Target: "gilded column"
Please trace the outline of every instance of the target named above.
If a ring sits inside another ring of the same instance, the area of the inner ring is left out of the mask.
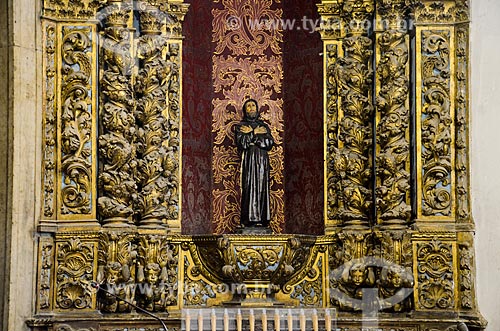
[[[101,134],[99,138],[99,146],[101,169],[99,177],[100,196],[98,200],[99,210],[104,226],[127,226],[133,224],[132,196],[136,194],[137,188],[134,178],[134,174],[137,163],[134,142],[136,133],[134,112],[136,105],[133,93],[131,76],[132,72],[133,60],[131,54],[131,34],[129,28],[132,11],[132,3],[128,1],[110,1],[106,9],[106,15],[104,19],[104,28],[101,35],[100,44],[100,65],[101,69],[100,82],[101,95],[100,100],[100,120]]]
[[[188,7],[178,7],[182,9],[180,17],[176,16],[175,9],[165,3],[154,5],[153,1],[140,3],[137,8],[141,36],[138,38],[137,55],[139,66],[135,86],[135,94],[137,101],[135,114],[138,125],[136,139],[137,164],[136,181],[139,189],[135,199],[135,211],[138,215],[138,222],[141,227],[157,228],[164,224],[169,226],[171,230],[180,230],[180,209],[181,119],[180,91],[181,81],[181,21]]]
[[[325,2],[319,8],[326,25],[321,31],[325,46],[325,88],[327,92],[325,98],[325,133],[327,137],[325,144],[326,164],[325,180],[327,184],[325,200],[326,204],[325,211],[327,233],[334,227],[342,224],[351,228],[367,229],[373,217],[372,207],[373,203],[372,167],[373,130],[372,75],[372,41],[368,36],[368,28],[371,24],[374,7],[373,1]],[[339,30],[334,27],[341,23]],[[340,44],[343,50],[340,54]]]
[[[376,95],[376,204],[377,224],[387,229],[398,229],[405,228],[411,218],[410,185],[410,62],[408,24],[408,7],[403,0],[381,2],[377,7],[376,34],[376,63],[377,67],[375,85]]]

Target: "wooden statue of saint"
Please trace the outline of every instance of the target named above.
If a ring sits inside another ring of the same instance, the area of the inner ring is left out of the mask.
[[[258,103],[252,99],[248,99],[243,106],[243,118],[241,122],[235,126],[235,135],[237,147],[241,152],[242,157],[241,166],[241,185],[242,189],[241,204],[241,227],[268,227],[271,218],[270,211],[270,199],[269,188],[270,166],[268,151],[274,146],[274,141],[269,128],[259,117]]]

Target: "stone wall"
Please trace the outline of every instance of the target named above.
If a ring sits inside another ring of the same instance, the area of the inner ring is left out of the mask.
[[[498,166],[500,159],[500,150],[498,146],[498,134],[500,119],[499,99],[500,93],[500,67],[498,63],[498,57],[500,53],[500,22],[498,18],[500,11],[500,3],[496,0],[471,0],[472,6],[471,42],[472,76],[471,83],[472,95],[471,127],[472,139],[471,149],[473,214],[476,222],[477,283],[479,306],[484,317],[488,320],[489,324],[486,330],[491,331],[500,330],[500,316],[498,307],[500,294],[500,283],[498,279],[500,268],[500,218],[500,178],[498,170]]]

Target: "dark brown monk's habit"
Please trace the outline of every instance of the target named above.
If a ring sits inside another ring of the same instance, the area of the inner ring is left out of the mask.
[[[244,118],[235,128],[235,133],[236,143],[242,155],[241,170],[241,183],[242,187],[241,210],[241,225],[246,227],[259,226],[268,227],[271,216],[270,213],[269,180],[270,166],[268,152],[274,145],[274,141],[269,128],[263,121],[259,119],[258,105],[255,100],[251,99],[246,101],[243,107]],[[250,127],[253,129],[260,127],[266,128],[266,133],[242,132],[242,127]],[[257,112],[252,116],[247,114],[246,107],[248,103],[254,101]]]

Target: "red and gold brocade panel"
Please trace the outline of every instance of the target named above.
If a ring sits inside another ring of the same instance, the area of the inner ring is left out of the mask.
[[[324,206],[323,191],[323,108],[323,75],[322,42],[319,34],[315,29],[319,24],[319,16],[316,4],[319,1],[287,0],[283,4],[284,16],[288,22],[295,22],[293,29],[284,30],[284,46],[283,50],[284,68],[284,115],[285,131],[284,135],[285,167],[285,233],[292,233],[322,235],[324,230],[323,210]]]
[[[272,218],[270,223],[274,232],[281,233],[284,229],[284,162],[283,139],[284,132],[283,109],[283,59],[282,55],[283,31],[272,24],[259,26],[261,22],[279,22],[283,14],[281,0],[213,0],[212,40],[215,44],[215,51],[213,57],[213,85],[214,91],[212,119],[213,158],[212,163],[213,178],[212,189],[212,216],[214,233],[230,233],[240,222],[240,158],[234,141],[233,126],[242,119],[241,107],[246,99],[253,98],[258,101],[261,112],[261,118],[267,122],[271,129],[276,144],[270,152],[271,173],[270,180],[271,210]]]
[[[212,141],[211,113],[213,93],[213,86],[211,76],[211,66],[213,46],[211,33],[207,33],[207,29],[212,23],[212,18],[210,2],[207,6],[207,1],[189,0],[190,7],[184,22],[183,29],[185,38],[183,42],[183,116],[182,121],[183,135],[182,146],[183,162],[182,189],[183,193],[182,210],[182,234],[207,234],[212,233],[212,222],[210,221],[212,194],[211,190],[212,178],[211,162],[212,158]]]

